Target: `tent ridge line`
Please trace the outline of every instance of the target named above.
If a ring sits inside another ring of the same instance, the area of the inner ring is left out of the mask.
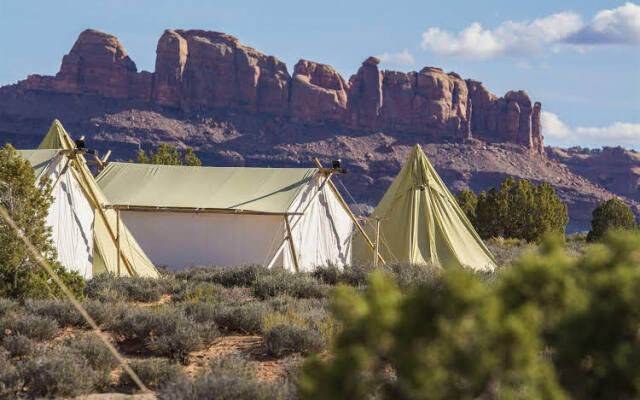
[[[110,209],[128,211],[162,212],[173,212],[196,213],[207,213],[230,214],[257,215],[271,215],[276,216],[303,215],[299,212],[279,212],[257,211],[238,209],[210,208],[186,207],[168,207],[146,206],[136,206],[117,204],[103,204],[102,206],[106,209]]]

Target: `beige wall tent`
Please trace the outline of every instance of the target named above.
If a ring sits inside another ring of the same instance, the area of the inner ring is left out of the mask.
[[[59,260],[67,268],[78,272],[87,279],[98,273],[107,271],[124,276],[159,277],[157,270],[142,250],[125,225],[118,220],[116,211],[103,208],[107,201],[90,172],[83,156],[60,123],[56,119],[37,150],[23,150],[18,152],[30,162],[38,178],[47,175],[51,180],[53,187],[52,193],[54,201],[49,211],[47,222],[52,228],[52,237],[57,250]]]
[[[422,264],[434,264],[442,266],[457,265],[467,267],[477,271],[492,271],[496,265],[495,260],[470,223],[455,199],[428,160],[419,145],[416,145],[404,166],[391,185],[374,211],[372,217],[364,228],[370,237],[376,237],[375,219],[380,220],[379,243],[380,254],[388,262],[406,262]],[[367,244],[359,236],[354,238],[354,261],[363,263],[372,262],[372,254]]]
[[[341,266],[351,263],[351,236],[354,228],[353,217],[329,180],[331,174],[321,169],[285,168],[194,167],[155,165],[111,162],[97,177],[98,184],[139,241],[142,247],[156,264],[178,269],[196,266],[234,266],[254,264],[284,267],[293,270],[309,270],[316,266],[330,264]]]

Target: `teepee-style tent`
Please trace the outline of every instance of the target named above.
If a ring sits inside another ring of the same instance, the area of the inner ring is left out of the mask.
[[[115,210],[105,208],[107,201],[87,166],[85,159],[59,121],[55,120],[37,150],[23,151],[24,156],[29,159],[38,176],[45,173],[49,175],[54,185],[53,189],[54,203],[51,208],[48,221],[53,229],[53,236],[59,255],[59,259],[67,268],[78,271],[87,278],[102,272],[108,272],[123,276],[159,277],[158,271],[140,247],[128,228],[120,220]],[[89,260],[90,267],[85,263]]]
[[[416,145],[404,166],[393,182],[372,214],[372,217],[364,228],[370,237],[376,237],[375,219],[380,219],[379,240],[380,255],[388,262],[407,262],[421,264],[433,264],[445,267],[452,265],[462,266],[478,271],[492,271],[496,266],[495,260],[474,229],[455,199],[430,163],[419,145]],[[373,258],[370,250],[360,237],[354,237],[354,261],[362,263],[372,262]]]

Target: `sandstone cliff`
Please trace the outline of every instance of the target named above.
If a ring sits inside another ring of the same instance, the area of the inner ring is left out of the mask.
[[[74,94],[91,94],[109,98],[137,99],[153,104],[185,111],[212,109],[236,110],[288,118],[297,123],[321,126],[328,123],[351,129],[366,130],[382,130],[412,133],[424,140],[458,140],[476,138],[492,142],[514,143],[540,154],[545,154],[540,124],[540,103],[533,103],[525,91],[510,91],[503,98],[493,95],[477,81],[461,78],[457,73],[446,73],[439,68],[427,67],[417,72],[380,71],[376,57],[369,57],[348,82],[330,66],[302,59],[295,65],[291,76],[283,62],[240,43],[235,37],[222,33],[197,30],[166,30],[158,42],[155,73],[139,72],[116,37],[94,30],[86,30],[81,34],[69,53],[63,59],[61,69],[55,77],[32,75],[17,85],[24,89]]]

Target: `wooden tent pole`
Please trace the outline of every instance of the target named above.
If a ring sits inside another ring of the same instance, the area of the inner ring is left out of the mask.
[[[375,249],[374,264],[374,268],[377,268],[378,264],[379,246],[379,238],[380,224],[380,220],[378,217],[376,220],[376,234]]]
[[[57,178],[56,180],[51,187],[49,193],[53,193],[54,190],[58,184],[60,182],[67,171],[69,167],[69,165],[71,161],[70,159],[67,159],[67,161],[60,174]]]
[[[312,203],[319,194],[327,182],[331,182],[329,180],[330,175],[327,175],[322,183],[318,189],[307,203],[302,211],[299,216],[293,224],[291,224],[290,229],[294,229],[296,225],[300,222],[305,213],[307,209]],[[287,240],[286,236],[280,245],[267,265],[266,269],[270,269],[273,265],[276,259],[280,254],[284,248]]]
[[[294,264],[296,272],[299,272],[299,262],[298,258],[293,239],[292,232],[290,225],[289,220],[287,215],[284,216],[290,247],[290,251],[291,250],[294,262]]]
[[[120,246],[120,210],[116,208],[116,219],[117,217],[116,224],[117,244],[117,254],[120,254],[121,251]],[[119,278],[120,274],[120,257],[117,257],[117,275]]]
[[[360,225],[352,212],[342,197],[333,183],[329,180],[328,185],[329,187],[336,196],[339,202],[347,213],[355,225],[357,229],[374,254],[376,253],[374,245],[368,237],[366,233]],[[317,167],[320,169],[323,167],[317,157],[314,157],[313,160]],[[377,258],[383,265],[385,262],[381,255],[378,252]]]

